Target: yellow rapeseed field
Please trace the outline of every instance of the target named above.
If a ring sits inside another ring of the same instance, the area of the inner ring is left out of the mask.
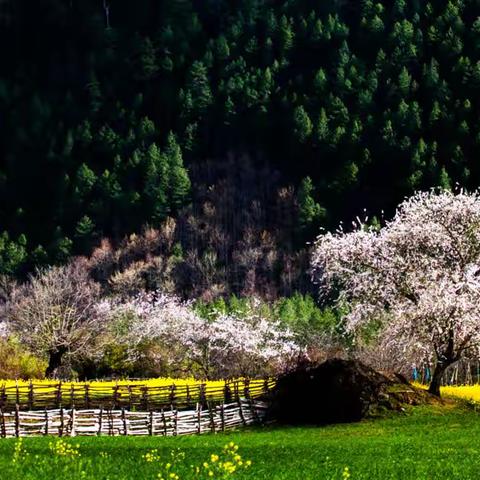
[[[94,390],[99,389],[111,390],[117,386],[130,386],[134,392],[140,390],[144,387],[170,387],[174,385],[179,388],[188,386],[191,387],[197,387],[202,384],[205,384],[207,393],[224,387],[226,383],[231,386],[235,384],[240,388],[245,388],[247,381],[251,390],[256,390],[262,388],[265,384],[265,380],[261,379],[257,380],[246,380],[242,378],[237,379],[219,380],[209,380],[203,381],[192,378],[186,378],[180,379],[176,378],[162,377],[163,378],[112,380],[106,381],[102,380],[82,381],[70,381],[62,382],[62,390],[70,391],[73,386],[74,389],[81,388],[87,385]],[[42,387],[42,389],[57,388],[59,381],[49,379],[37,380],[11,380],[0,380],[0,389],[4,386],[9,389],[10,388],[18,386],[23,389],[33,384],[34,387]],[[273,386],[274,381],[268,380],[269,387]]]
[[[446,396],[455,397],[471,401],[480,403],[480,384],[474,384],[476,385],[445,386],[441,387],[441,395]],[[414,383],[416,387],[427,389],[429,385],[425,385],[418,383]]]
[[[89,405],[93,402],[100,405],[111,400],[114,404],[143,405],[155,405],[171,403],[185,403],[189,404],[203,398],[207,401],[224,401],[229,390],[230,394],[248,395],[253,398],[260,396],[274,385],[274,380],[249,380],[241,378],[237,379],[206,381],[201,381],[191,378],[184,379],[172,378],[158,378],[154,379],[141,379],[77,382],[62,382],[53,380],[0,380],[0,399],[3,405],[13,405],[18,404],[23,406],[52,408],[52,405]]]
[[[161,378],[112,380],[106,381],[102,380],[62,382],[67,387],[73,385],[75,386],[88,384],[92,387],[102,387],[109,388],[117,386],[115,385],[158,387],[168,387],[172,385],[181,386],[194,386],[203,382],[193,378],[184,378],[182,379],[166,377]],[[35,386],[41,386],[56,385],[60,382],[50,379],[34,380],[0,380],[0,385],[4,385],[8,387],[16,386],[17,382],[19,386],[29,386],[31,381]],[[208,388],[216,388],[224,386],[226,380],[209,380],[204,382]],[[230,383],[239,382],[244,386],[244,379],[233,379],[227,381]],[[249,384],[263,383],[263,380],[252,380]]]
[[[442,395],[452,396],[480,403],[480,384],[475,385],[453,386],[445,386],[441,388]]]

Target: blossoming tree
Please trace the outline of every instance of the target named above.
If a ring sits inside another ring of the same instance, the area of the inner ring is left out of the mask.
[[[281,327],[279,323],[268,320],[251,311],[245,316],[220,314],[211,319],[202,318],[194,310],[191,304],[180,301],[177,297],[159,292],[141,294],[131,300],[118,302],[112,301],[105,302],[103,308],[110,311],[110,318],[130,318],[130,323],[127,330],[119,340],[127,344],[135,356],[136,347],[146,341],[156,341],[168,346],[168,361],[173,365],[187,364],[201,370],[205,377],[214,377],[257,374],[267,367],[276,372],[281,371],[300,355],[301,350],[294,340],[294,335],[287,329]]]
[[[31,276],[29,282],[13,288],[0,314],[4,321],[5,334],[12,334],[16,336],[36,354],[48,357],[47,377],[56,376],[64,363],[66,356],[70,359],[90,353],[99,347],[99,338],[106,327],[105,319],[98,307],[99,286],[90,280],[87,271],[79,263],[37,271],[36,275]]]
[[[352,232],[339,231],[319,236],[313,248],[312,261],[312,276],[323,295],[335,293],[338,301],[349,305],[346,321],[347,330],[355,333],[374,320],[381,325],[386,345],[417,352],[436,360],[429,391],[439,396],[441,380],[446,369],[467,354],[477,354],[480,344],[480,193],[431,192],[418,193],[400,205],[393,219],[380,230],[369,228],[359,220]]]

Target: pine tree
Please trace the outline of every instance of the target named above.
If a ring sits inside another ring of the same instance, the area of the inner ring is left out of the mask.
[[[315,75],[314,82],[314,87],[317,94],[321,94],[324,93],[326,85],[327,85],[327,77],[325,72],[323,68],[320,68]]]
[[[154,222],[158,223],[165,219],[170,210],[168,202],[169,174],[169,169],[168,160],[166,154],[162,155],[156,144],[152,143],[145,155],[146,172],[145,177],[145,186],[144,191],[149,203],[149,209],[151,217]]]
[[[429,118],[430,125],[432,125],[436,123],[441,118],[442,112],[438,101],[434,101],[431,112]]]
[[[284,14],[280,20],[279,29],[280,41],[280,45],[283,52],[287,52],[289,50],[293,47],[294,37],[294,33],[290,22]]]
[[[155,77],[159,70],[159,67],[157,63],[157,58],[156,49],[153,43],[149,37],[146,37],[143,41],[140,48],[139,57],[139,69],[138,78],[142,80],[147,81]]]
[[[102,105],[102,95],[99,82],[95,73],[95,72],[91,71],[89,75],[89,79],[87,85],[87,90],[89,95],[90,109],[93,114],[97,113]]]
[[[321,142],[325,142],[328,140],[329,136],[329,131],[328,118],[326,113],[326,109],[322,108],[319,116],[316,131],[316,136],[317,140]]]
[[[395,0],[393,8],[393,14],[397,17],[401,17],[404,15],[406,7],[406,1],[404,0]]]
[[[77,223],[75,229],[75,235],[77,251],[83,252],[87,252],[89,248],[92,237],[94,235],[95,225],[94,223],[88,215],[84,215]]]
[[[313,129],[313,125],[310,118],[308,114],[305,110],[303,106],[298,106],[294,112],[294,133],[296,138],[302,143],[306,142],[307,139],[311,136]]]
[[[97,178],[94,172],[87,165],[82,163],[77,171],[76,178],[76,189],[77,193],[80,197],[84,197],[89,194],[96,182]]]
[[[169,176],[168,191],[170,204],[173,210],[177,211],[183,206],[184,206],[190,195],[191,183],[186,169],[183,163],[182,153],[180,148],[173,133],[170,132],[167,139],[165,154],[168,160]]]
[[[149,118],[145,116],[140,121],[137,130],[137,136],[144,146],[148,145],[154,138],[156,134],[156,128],[154,122]]]
[[[230,55],[230,49],[227,40],[224,35],[220,35],[217,39],[215,46],[215,50],[216,56],[218,59],[222,61],[227,60]]]
[[[209,82],[207,69],[203,63],[199,61],[195,61],[190,69],[187,80],[187,87],[191,97],[192,108],[197,114],[201,114],[213,103],[213,97]]]
[[[322,208],[320,204],[316,203],[313,196],[314,190],[312,179],[309,177],[305,177],[302,181],[299,188],[297,196],[297,200],[299,208],[299,216],[298,220],[300,229],[305,232],[310,230],[313,227],[318,227],[321,222],[325,220],[326,213],[324,208]]]
[[[83,146],[87,146],[91,144],[93,140],[93,136],[91,130],[91,126],[90,121],[86,120],[78,127],[77,136],[77,137],[80,142]]]
[[[451,180],[444,166],[443,165],[439,173],[438,186],[446,190],[450,190],[452,189],[452,185]]]
[[[26,250],[27,244],[27,240],[25,235],[20,235],[17,241],[12,240],[7,232],[3,232],[0,236],[0,274],[14,275],[19,273],[24,264],[27,260],[28,255]]]
[[[403,67],[399,75],[398,80],[398,88],[402,95],[408,95],[410,88],[412,80],[412,78],[408,71],[406,67]]]
[[[395,133],[393,127],[392,121],[389,119],[387,119],[384,126],[382,130],[382,136],[385,142],[390,145],[393,146],[395,143]]]

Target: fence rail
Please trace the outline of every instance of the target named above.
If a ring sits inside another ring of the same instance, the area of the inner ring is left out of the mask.
[[[100,409],[98,408],[140,410],[158,410],[166,407],[177,409],[193,408],[198,403],[205,407],[210,403],[214,404],[229,403],[242,397],[255,399],[270,391],[274,385],[274,380],[251,380],[246,379],[239,381],[225,381],[223,385],[217,386],[212,386],[202,382],[186,385],[176,385],[150,386],[140,383],[107,385],[84,383],[66,383],[58,382],[49,384],[32,382],[28,384],[0,385],[0,409],[5,411],[15,409],[17,405],[20,410],[37,410],[67,408]]]
[[[480,360],[469,360],[465,359],[458,362],[446,370],[442,379],[442,385],[446,386],[449,385],[455,386],[462,385],[475,385],[480,384]],[[410,377],[412,380],[424,384],[428,384],[431,380],[432,375],[434,368],[434,364],[424,363],[412,369]]]
[[[96,409],[59,409],[40,411],[22,411],[18,408],[11,412],[0,411],[0,434],[2,438],[52,435],[61,437],[86,436],[118,436],[122,435],[153,436],[170,436],[209,433],[224,431],[242,426],[260,424],[264,420],[267,406],[264,402],[255,401],[246,399],[240,399],[236,402],[227,404],[213,405],[209,404],[207,408],[203,408],[201,404],[197,404],[195,409],[182,411],[174,409],[167,410],[134,412],[124,409],[120,410]]]

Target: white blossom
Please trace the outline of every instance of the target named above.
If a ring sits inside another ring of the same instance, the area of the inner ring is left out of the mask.
[[[209,319],[202,318],[195,312],[192,303],[181,302],[177,297],[158,292],[148,294],[144,293],[127,302],[115,301],[106,302],[104,307],[111,310],[110,316],[118,317],[130,317],[128,332],[123,338],[133,349],[144,342],[156,341],[171,347],[170,363],[186,361],[199,367],[205,376],[248,375],[256,375],[267,366],[274,372],[281,371],[300,355],[301,351],[295,342],[293,334],[278,323],[265,319],[251,311],[245,315],[233,314],[219,314]]]
[[[350,304],[350,310],[345,319],[348,332],[356,332],[373,319],[384,324],[383,338],[387,346],[410,350],[435,358],[437,362],[437,374],[432,381],[431,392],[438,393],[439,380],[444,370],[464,355],[477,352],[480,344],[480,194],[441,192],[431,191],[417,194],[400,205],[392,221],[388,222],[380,231],[375,231],[359,221],[353,232],[346,233],[341,230],[318,237],[312,256],[312,275],[322,294],[338,291],[338,301]]]

